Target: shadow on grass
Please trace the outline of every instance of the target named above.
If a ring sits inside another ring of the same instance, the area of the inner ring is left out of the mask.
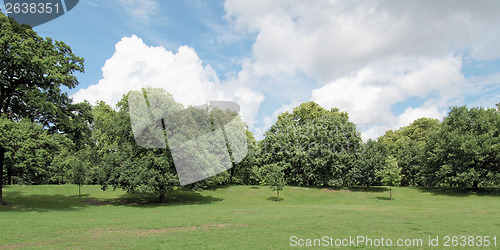
[[[267,199],[267,200],[272,201],[276,201],[277,203],[277,200],[278,202],[277,197],[270,197],[268,198]],[[280,197],[279,202],[286,200],[285,199]]]
[[[158,203],[158,196],[143,194],[127,194],[123,195],[118,198],[104,199],[100,199],[84,194],[80,196],[76,195],[62,195],[64,194],[44,195],[38,194],[32,195],[17,191],[12,191],[4,190],[3,194],[4,206],[0,206],[0,212],[6,212],[10,211],[15,212],[32,211],[41,212],[54,211],[77,210],[85,207],[103,205],[120,205],[141,207],[162,206],[176,206],[200,204],[207,204],[215,202],[222,201],[223,199],[207,196],[203,196],[198,193],[190,191],[174,191],[167,193],[163,203]]]
[[[389,201],[390,199],[390,197],[384,196],[377,196],[376,198],[379,200],[385,200]]]
[[[474,189],[452,188],[434,188],[418,187],[414,189],[416,189],[422,192],[432,193],[434,195],[443,195],[457,197],[464,197],[473,195],[482,196],[496,196],[496,197],[500,196],[500,188],[486,188]]]
[[[221,201],[224,199],[208,196],[204,196],[198,193],[191,191],[187,191],[179,190],[167,193],[164,198],[163,202],[159,202],[159,198],[158,195],[148,194],[125,194],[118,198],[114,199],[110,199],[103,201],[108,204],[117,205],[133,206],[142,207],[165,206],[176,206],[189,205],[208,204]]]
[[[372,192],[377,193],[389,191],[389,188],[382,186],[373,186],[368,189],[366,187],[360,186],[353,186],[348,188],[348,190],[355,192]]]
[[[24,211],[28,212],[30,211],[45,212],[53,210],[61,211],[68,210],[76,210],[89,205],[84,202],[88,197],[88,195],[76,196],[67,196],[59,194],[49,195],[43,195],[39,194],[33,195],[26,195],[19,191],[12,191],[4,190],[3,195],[3,199],[6,204],[5,206],[0,207],[0,212],[11,211]]]

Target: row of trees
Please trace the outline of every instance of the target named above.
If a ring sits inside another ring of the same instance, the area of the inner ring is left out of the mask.
[[[161,139],[166,147],[153,149],[138,145],[131,126],[129,101],[134,92],[127,93],[114,108],[102,101],[90,106],[89,102],[75,103],[60,89],[64,86],[73,89],[78,83],[74,73],[83,71],[83,59],[74,55],[69,47],[62,42],[40,37],[28,26],[22,25],[0,14],[0,124],[0,184],[99,184],[103,187],[121,188],[129,192],[154,193],[162,200],[166,192],[181,185],[170,147],[178,140],[186,140],[217,129],[235,115],[228,111],[185,107],[176,102],[165,90],[148,88],[138,94],[147,93],[147,103],[160,105],[159,110],[170,110],[177,116],[169,121],[177,124],[172,132],[162,122]],[[362,141],[354,123],[349,120],[348,114],[337,109],[326,110],[314,102],[306,102],[289,112],[283,113],[265,134],[265,138],[257,143],[250,131],[246,131],[248,153],[242,161],[235,160],[238,145],[230,145],[231,131],[223,131],[223,137],[212,137],[213,142],[202,146],[203,150],[185,157],[187,166],[200,162],[221,169],[221,156],[214,156],[210,145],[226,146],[230,156],[225,158],[233,167],[210,178],[181,187],[185,189],[200,189],[227,184],[257,184],[271,185],[278,193],[284,184],[293,185],[336,187],[359,185],[369,188],[374,185],[437,186],[472,188],[500,186],[500,150],[499,145],[500,115],[498,109],[452,107],[442,123],[435,119],[422,118],[396,131],[388,131],[377,140]],[[166,139],[169,133],[176,135]],[[188,117],[198,117],[195,121]]]

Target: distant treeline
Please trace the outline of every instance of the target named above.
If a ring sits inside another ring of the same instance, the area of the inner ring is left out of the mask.
[[[248,153],[244,160],[235,164],[233,168],[208,179],[183,187],[201,189],[230,184],[260,185],[264,175],[263,171],[271,166],[278,166],[284,173],[287,185],[336,187],[362,185],[367,187],[381,185],[381,177],[377,173],[386,167],[388,158],[395,158],[401,170],[401,185],[408,186],[475,188],[488,187],[498,187],[500,183],[500,114],[498,109],[452,107],[442,123],[435,119],[421,118],[407,126],[395,131],[388,131],[377,140],[362,141],[355,124],[350,121],[347,113],[335,109],[327,110],[312,101],[300,105],[291,112],[282,113],[266,133],[262,141],[256,142],[252,133],[246,129]],[[78,114],[89,119],[72,119],[67,125],[79,133],[61,133],[29,119],[12,120],[2,116],[0,123],[1,139],[6,150],[4,161],[4,184],[98,184],[104,187],[122,188],[127,191],[163,194],[180,184],[169,149],[149,149],[138,146],[135,142],[130,121],[127,95],[125,95],[115,109],[102,101],[93,106],[86,104],[85,114]],[[148,89],[149,93],[154,93],[170,100],[170,104],[182,109],[168,93],[161,89]],[[215,164],[219,164],[216,159],[205,158]],[[191,112],[204,112],[198,108]]]

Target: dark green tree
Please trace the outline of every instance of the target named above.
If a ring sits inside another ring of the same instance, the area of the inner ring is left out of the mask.
[[[74,75],[75,72],[83,72],[83,59],[74,55],[69,47],[62,42],[40,37],[28,25],[20,25],[0,12],[0,115],[4,115],[9,119],[18,121],[23,118],[27,118],[34,122],[42,124],[45,128],[55,132],[74,133],[75,138],[79,137],[78,133],[89,132],[83,127],[75,128],[70,121],[73,117],[86,112],[78,112],[80,105],[74,105],[66,93],[61,91],[61,87],[73,88],[79,83]],[[4,155],[6,151],[5,145],[0,145],[0,190],[2,190],[3,180]],[[2,204],[1,196],[0,192],[0,204]]]
[[[395,131],[390,130],[378,139],[388,150],[389,155],[397,159],[399,165],[402,169],[403,176],[401,184],[404,186],[415,186],[424,185],[423,178],[423,172],[425,171],[427,160],[424,154],[426,146],[427,140],[431,134],[436,133],[440,127],[440,123],[437,119],[425,118],[419,118],[410,124]]]
[[[500,125],[500,114],[497,109],[473,108],[467,108],[465,105],[460,107],[452,107],[447,117],[444,118],[441,129],[430,138],[428,144],[426,151],[426,157],[428,161],[425,177],[428,184],[432,186],[441,186],[467,188],[493,187],[500,185],[500,141],[499,137]]]
[[[365,186],[367,190],[372,186],[380,183],[380,178],[375,174],[379,171],[384,168],[386,164],[387,152],[383,144],[377,141],[369,139],[363,146],[359,152],[357,163],[354,167],[349,170],[348,176],[354,183]]]
[[[259,157],[261,166],[274,163],[284,167],[285,177],[288,183],[292,185],[341,186],[346,184],[346,174],[355,164],[355,154],[361,144],[360,134],[356,131],[356,126],[350,121],[347,113],[341,112],[337,109],[326,110],[314,102],[306,102],[295,108],[292,113],[286,112],[280,115],[275,123],[265,134],[265,138],[262,142]]]

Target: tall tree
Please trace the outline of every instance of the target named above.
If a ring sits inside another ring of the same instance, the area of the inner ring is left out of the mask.
[[[307,102],[294,109],[292,113],[286,112],[281,114],[276,122],[265,134],[265,138],[261,144],[261,165],[276,163],[284,167],[285,177],[288,183],[294,185],[337,186],[345,185],[346,173],[355,165],[355,153],[359,148],[361,144],[360,134],[356,131],[356,126],[349,119],[348,114],[337,109],[326,110],[314,102]]]
[[[372,186],[379,183],[380,178],[375,174],[386,166],[387,151],[383,144],[377,141],[369,139],[363,146],[359,153],[357,163],[354,167],[350,169],[348,175],[351,180],[357,184],[365,186],[367,190]]]
[[[397,159],[399,165],[402,169],[403,176],[401,184],[404,186],[416,186],[423,185],[423,173],[425,170],[427,160],[424,154],[428,138],[439,130],[440,126],[440,122],[436,119],[426,118],[419,118],[410,124],[395,131],[390,130],[378,139],[388,150],[389,155]]]
[[[426,156],[428,160],[428,165],[425,177],[429,184],[435,186],[445,186],[467,188],[491,187],[500,185],[500,112],[493,108],[468,108],[465,106],[451,108],[448,115],[443,121],[442,128],[434,136],[429,139]]]
[[[74,75],[75,72],[83,72],[83,58],[74,55],[69,46],[62,42],[40,37],[28,25],[21,25],[0,12],[0,115],[6,115],[8,119],[19,120],[25,117],[55,131],[67,132],[65,127],[60,127],[62,122],[70,119],[70,113],[77,115],[78,107],[73,106],[67,94],[61,91],[62,86],[73,88],[79,83]],[[3,176],[3,160],[6,149],[4,145],[0,145],[0,176]],[[4,181],[0,181],[0,191],[2,187]],[[2,197],[0,192],[0,204],[2,204]]]

